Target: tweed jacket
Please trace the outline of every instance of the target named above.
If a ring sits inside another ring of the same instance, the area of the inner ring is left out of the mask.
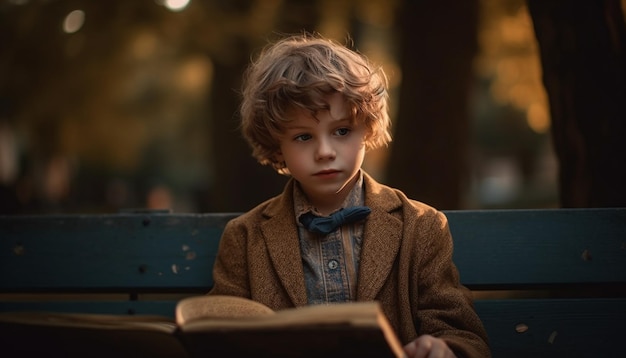
[[[360,264],[357,281],[357,301],[379,301],[387,317],[404,345],[424,333],[444,339],[458,357],[490,357],[486,334],[473,308],[470,292],[459,283],[459,274],[452,261],[452,240],[445,215],[425,204],[409,199],[400,191],[380,184],[364,172],[365,204],[373,210],[365,222]],[[214,286],[208,294],[235,295],[258,301],[276,310],[307,305],[307,298],[298,235],[293,206],[293,179],[290,179],[282,193],[229,222],[222,236],[213,274]]]

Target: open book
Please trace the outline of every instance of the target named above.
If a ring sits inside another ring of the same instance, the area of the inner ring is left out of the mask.
[[[346,303],[310,306],[274,311],[260,303],[238,297],[220,296],[198,296],[181,300],[176,307],[176,320],[161,317],[50,313],[0,313],[0,342],[3,352],[8,352],[16,356],[28,356],[42,354],[55,356],[108,357],[223,357],[253,356],[288,357],[340,357],[353,356],[376,357],[403,357],[402,347],[377,302]]]

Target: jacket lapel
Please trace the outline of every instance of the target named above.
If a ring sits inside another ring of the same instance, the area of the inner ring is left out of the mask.
[[[365,204],[371,208],[372,212],[365,223],[363,244],[361,254],[358,282],[357,300],[362,301],[369,301],[374,299],[380,290],[391,271],[400,248],[402,236],[403,224],[400,218],[392,213],[401,207],[402,203],[396,194],[389,188],[378,183],[366,174],[365,178],[366,198]]]
[[[403,223],[394,212],[400,208],[402,203],[396,194],[389,188],[378,183],[364,172],[365,188],[365,204],[371,208],[372,212],[365,223],[364,236],[359,269],[357,300],[362,301],[373,300],[379,292],[392,269],[400,247]],[[293,198],[293,180],[289,181],[279,200],[272,202],[264,211],[265,220],[261,223],[261,229],[269,252],[270,264],[276,272],[283,287],[295,307],[307,305],[307,300],[297,228],[294,221]]]
[[[264,212],[266,219],[261,225],[261,229],[268,249],[271,265],[276,272],[283,287],[295,307],[307,305],[307,299],[297,228],[294,221],[293,196],[293,178],[286,186],[280,199],[270,204]]]

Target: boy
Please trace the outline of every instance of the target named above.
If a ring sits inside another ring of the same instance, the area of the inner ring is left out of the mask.
[[[486,357],[490,355],[485,331],[473,308],[469,291],[460,285],[457,271],[452,261],[452,240],[444,214],[422,203],[409,199],[401,192],[378,183],[361,169],[366,150],[385,145],[391,140],[387,101],[386,77],[382,69],[373,67],[363,56],[331,41],[310,35],[288,37],[267,48],[249,68],[245,77],[241,109],[242,131],[259,163],[272,165],[276,170],[292,177],[282,193],[228,223],[223,234],[214,270],[214,286],[210,294],[241,296],[258,301],[276,310],[306,305],[336,302],[378,300],[404,345],[408,357]]]

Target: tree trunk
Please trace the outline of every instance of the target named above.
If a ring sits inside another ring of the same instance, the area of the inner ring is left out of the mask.
[[[626,137],[626,116],[625,59],[624,54],[626,43],[624,20],[619,0],[527,0],[540,50],[544,84],[549,97],[552,125],[552,138],[559,165],[560,202],[563,207],[603,207],[626,206],[626,149],[623,141]]]
[[[245,142],[239,130],[239,119],[240,91],[242,75],[250,60],[250,55],[258,50],[257,46],[265,46],[265,37],[272,38],[274,34],[231,34],[228,42],[231,56],[226,58],[214,57],[214,79],[211,93],[212,105],[212,148],[215,173],[206,208],[210,211],[233,212],[245,211],[281,192],[287,179],[268,166],[262,166],[251,156],[251,149]],[[276,31],[280,33],[298,33],[304,30],[313,31],[320,18],[316,12],[317,2],[301,0],[284,1],[277,17]],[[245,1],[238,3],[243,11],[250,8],[250,4]]]
[[[442,209],[459,209],[468,183],[469,90],[472,79],[472,61],[477,51],[478,5],[477,0],[466,0],[453,4],[448,1],[417,1],[405,0],[400,9],[400,57],[402,72],[402,80],[399,97],[399,105],[393,143],[387,169],[387,183],[404,191],[408,196]]]
[[[234,212],[247,211],[256,205],[274,195],[278,194],[285,180],[270,167],[260,165],[251,155],[251,150],[240,133],[238,111],[240,100],[238,95],[244,69],[247,65],[249,50],[241,49],[241,56],[237,62],[221,63],[214,60],[214,78],[211,98],[213,102],[211,132],[212,136],[214,165],[214,177],[207,205],[207,211]]]

